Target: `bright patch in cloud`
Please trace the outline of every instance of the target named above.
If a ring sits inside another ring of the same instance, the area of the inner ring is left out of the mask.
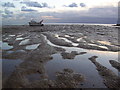
[[[41,16],[41,18],[46,19],[55,19],[53,20],[57,19],[61,19],[60,18],[56,18],[52,16]]]

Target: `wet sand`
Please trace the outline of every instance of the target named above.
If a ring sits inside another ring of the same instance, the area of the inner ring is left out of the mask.
[[[14,60],[18,59],[23,61],[18,64],[14,66],[14,70],[9,70],[11,71],[8,76],[5,75],[6,73],[3,73],[4,77],[3,86],[5,88],[77,88],[75,87],[82,88],[119,88],[119,76],[116,74],[119,72],[119,68],[118,53],[120,50],[120,46],[118,42],[118,28],[120,27],[105,26],[95,25],[46,25],[42,27],[19,26],[3,26],[2,39],[3,42],[0,43],[5,47],[2,47],[2,54],[3,62],[4,64],[5,60],[11,60],[14,64]],[[96,61],[97,56],[99,58],[100,56],[100,60]],[[5,72],[7,67],[4,67],[3,70]],[[97,72],[96,70],[97,67]]]

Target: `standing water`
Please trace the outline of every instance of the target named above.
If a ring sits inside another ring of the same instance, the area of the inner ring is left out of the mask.
[[[82,52],[87,52],[86,54],[78,55],[73,59],[63,59],[61,53],[52,55],[53,59],[53,60],[48,61],[45,66],[46,70],[47,75],[48,73],[49,78],[53,80],[56,79],[55,73],[59,71],[61,71],[65,68],[69,68],[74,70],[76,72],[84,75],[85,76],[85,80],[82,84],[81,88],[103,88],[107,87],[103,84],[103,80],[102,77],[101,77],[96,69],[95,65],[92,63],[91,62],[88,58],[90,58],[92,56],[98,56],[97,62],[98,62],[102,65],[113,71],[114,73],[118,75],[118,70],[117,70],[110,65],[109,60],[116,60],[117,62],[118,58],[118,52],[99,51],[95,50],[89,50],[75,47],[71,47],[59,46],[52,43],[45,37],[47,36],[44,36],[46,41],[47,41],[48,44],[55,47],[59,47],[65,49],[67,53],[68,51],[69,53],[73,51]]]

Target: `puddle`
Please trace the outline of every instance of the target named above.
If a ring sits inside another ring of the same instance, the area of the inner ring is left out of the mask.
[[[1,78],[5,79],[11,75],[12,73],[16,68],[16,66],[20,65],[19,64],[23,62],[24,61],[17,59],[19,60],[6,59],[1,59],[3,60],[0,59],[1,62],[2,60],[2,75],[3,77]]]
[[[0,48],[4,50],[8,50],[13,48],[14,47],[7,44],[9,43],[5,42],[0,42]]]
[[[77,41],[81,41],[82,39],[83,38],[78,38]]]
[[[40,44],[33,44],[35,45],[30,45],[26,46],[27,51],[28,50],[32,50],[37,49]]]
[[[18,35],[16,36],[19,37],[23,36],[23,34],[22,34]]]
[[[28,39],[26,39],[22,41],[18,44],[21,45],[25,45],[29,43],[31,41]]]
[[[16,38],[16,40],[23,40],[25,38]]]
[[[100,88],[100,87],[104,88],[105,86],[102,82],[102,78],[101,78],[96,70],[95,66],[89,61],[87,57],[85,59],[84,55],[82,56],[76,56],[75,59],[71,60],[66,59],[62,59],[61,55],[59,54],[54,54],[53,56],[53,60],[50,61],[46,63],[45,67],[46,71],[47,72],[50,79],[54,80],[55,78],[55,73],[58,71],[60,71],[64,69],[65,68],[69,68],[76,72],[77,73],[83,74],[85,77],[86,81],[84,83],[83,81],[83,86],[79,86],[82,88],[93,88],[93,83],[95,86],[94,88]]]
[[[7,51],[8,54],[10,54],[14,52],[15,51]]]
[[[45,68],[48,75],[50,79],[54,80],[55,78],[55,72],[57,72],[63,70],[64,68],[68,68],[73,69],[76,73],[80,73],[84,75],[85,75],[86,80],[83,84],[83,85],[79,87],[84,88],[105,88],[107,87],[103,84],[103,80],[102,77],[101,77],[96,69],[95,65],[87,58],[90,58],[92,56],[98,56],[97,61],[98,62],[104,66],[111,70],[117,75],[118,75],[118,71],[114,68],[113,68],[109,62],[109,60],[114,60],[118,61],[118,52],[101,51],[94,50],[90,50],[74,47],[68,47],[56,45],[52,43],[48,40],[46,36],[42,35],[46,38],[45,39],[49,45],[56,47],[58,47],[62,48],[66,50],[66,52],[77,51],[78,53],[81,52],[87,52],[86,54],[82,55],[80,55],[76,56],[73,60],[67,59],[63,59],[61,55],[62,54],[56,54],[52,55],[53,59],[46,63]]]
[[[17,36],[15,35],[8,35],[11,37]]]
[[[63,35],[66,37],[71,37],[68,35]]]
[[[19,52],[23,53],[27,52],[24,50],[18,50],[14,52]]]

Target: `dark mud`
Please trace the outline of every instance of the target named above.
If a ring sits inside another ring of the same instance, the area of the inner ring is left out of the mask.
[[[75,51],[70,52],[72,53],[62,52],[61,54],[64,60],[65,59],[74,59],[76,55],[82,55],[88,52],[81,52],[79,53]]]
[[[120,72],[120,63],[116,61],[112,60],[108,61],[110,62],[110,64]]]
[[[107,68],[96,61],[96,58],[99,58],[97,56],[93,56],[89,58],[90,61],[91,59],[91,61],[96,67],[96,68],[103,79],[104,84],[109,88],[120,88],[120,82],[119,84],[120,80],[120,77],[115,74],[115,73],[108,69]]]

